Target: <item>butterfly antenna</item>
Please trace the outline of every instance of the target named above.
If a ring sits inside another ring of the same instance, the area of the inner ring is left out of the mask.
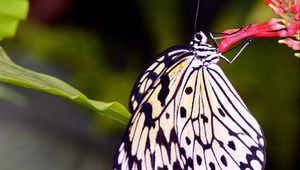
[[[198,21],[197,23],[198,19],[198,17],[200,5],[200,0],[195,0],[197,1],[196,10],[195,17],[194,26],[194,30],[196,34],[198,32],[197,25]]]

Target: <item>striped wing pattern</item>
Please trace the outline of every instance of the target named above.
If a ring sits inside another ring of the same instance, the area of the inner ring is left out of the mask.
[[[191,49],[191,46],[187,46],[180,45],[171,48],[162,53],[159,58],[148,67],[141,75],[136,83],[131,95],[130,106],[132,117],[117,152],[114,162],[113,169],[118,170],[135,170],[184,169],[215,170],[223,169],[234,170],[244,169],[255,170],[263,169],[265,164],[265,142],[264,137],[259,125],[247,108],[218,65],[215,57],[211,58],[208,57],[199,59]],[[202,49],[205,55],[208,55],[207,51]]]

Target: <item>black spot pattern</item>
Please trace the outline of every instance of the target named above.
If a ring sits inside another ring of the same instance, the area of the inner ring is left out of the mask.
[[[202,113],[201,118],[202,118],[204,123],[207,123],[208,122],[208,118],[204,115]]]
[[[254,159],[254,156],[249,154],[246,155],[246,160],[249,162]]]
[[[180,165],[179,162],[174,162],[173,167],[172,169],[175,170],[183,169],[179,167],[181,166]]]
[[[166,119],[169,119],[170,115],[169,113],[166,113]]]
[[[160,79],[161,83],[161,87],[162,85],[160,92],[159,90],[158,98],[159,102],[160,100],[161,106],[165,106],[166,102],[166,99],[170,91],[169,88],[170,80],[168,75],[167,74],[163,74]]]
[[[215,170],[215,165],[212,161],[211,163],[210,161],[209,166],[211,170]]]
[[[240,166],[241,170],[246,170],[244,169],[249,168],[249,165],[245,163],[241,162],[240,161]]]
[[[202,161],[201,157],[198,155],[196,157],[198,165],[201,165]]]
[[[146,77],[151,80],[152,80],[152,81],[156,79],[157,75],[155,72],[150,72],[148,76]]]
[[[186,142],[189,146],[191,144],[191,140],[187,137],[185,138],[186,140]]]
[[[180,155],[184,158],[186,158],[186,152],[185,148],[180,148]]]
[[[187,166],[192,168],[193,170],[193,160],[190,158],[188,158],[187,161]]]
[[[161,145],[162,146],[167,146],[168,144],[167,140],[163,131],[161,130],[163,129],[159,129],[157,133],[156,139],[156,143]]]
[[[184,107],[180,107],[180,112],[181,118],[185,118],[186,116],[186,109]]]
[[[142,112],[146,113],[144,114],[145,116],[145,126],[150,127],[155,125],[152,118],[152,110],[153,112],[152,105],[149,103],[144,103],[141,109],[141,113]]]
[[[144,112],[146,116],[147,115],[151,115],[152,113],[152,105],[149,103],[145,103],[141,109],[141,112]]]
[[[186,95],[187,94],[191,94],[193,90],[192,87],[187,87],[185,90]]]
[[[233,141],[229,141],[228,144],[228,148],[229,146],[232,150],[236,150],[236,149],[235,145]]]
[[[226,165],[227,167],[227,161],[224,155],[222,155],[221,157],[221,161],[225,167]]]
[[[218,108],[218,110],[221,116],[225,117],[225,114],[222,109]]]

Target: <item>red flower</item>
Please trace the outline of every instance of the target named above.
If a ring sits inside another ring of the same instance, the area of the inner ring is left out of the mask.
[[[300,24],[299,20],[300,16],[300,6],[297,0],[265,0],[265,3],[272,8],[275,13],[282,18],[273,18],[263,23],[258,24],[254,24],[246,26],[241,29],[231,29],[224,31],[223,40],[218,43],[218,45],[220,52],[224,52],[228,50],[231,46],[239,41],[248,37],[280,37],[285,38],[280,40],[279,39],[279,43],[283,43],[287,45],[296,51],[300,51],[300,43],[299,45],[300,37],[300,32],[299,30]],[[295,53],[296,56],[300,57],[299,53]]]

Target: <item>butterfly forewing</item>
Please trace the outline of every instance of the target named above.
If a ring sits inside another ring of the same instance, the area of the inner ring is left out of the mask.
[[[131,94],[129,107],[130,107],[131,112],[133,115],[136,111],[137,106],[141,104],[142,101],[148,93],[148,91],[156,87],[153,86],[158,84],[157,82],[162,80],[162,85],[166,85],[168,78],[167,76],[171,76],[169,77],[175,76],[177,76],[173,74],[178,72],[176,70],[174,71],[170,74],[169,75],[165,74],[162,76],[166,71],[169,67],[174,66],[175,63],[180,64],[181,62],[177,63],[178,60],[183,60],[183,55],[187,53],[190,53],[190,47],[185,45],[179,45],[170,48],[164,52],[160,54],[158,58],[139,76],[139,78],[135,84],[135,85]],[[162,98],[163,96],[159,97]]]
[[[226,169],[230,170],[247,169],[263,169],[265,162],[265,144],[263,135],[259,125],[249,111],[220,68],[216,63],[219,59],[217,50],[205,42],[207,38],[201,41],[196,38],[192,41],[191,46],[176,46],[169,49],[162,53],[139,77],[131,94],[130,103],[130,109],[132,113],[132,117],[129,123],[116,155],[113,168],[117,170],[145,169],[150,170],[155,169],[198,169],[202,170],[215,169]],[[198,33],[203,37],[204,33]]]

